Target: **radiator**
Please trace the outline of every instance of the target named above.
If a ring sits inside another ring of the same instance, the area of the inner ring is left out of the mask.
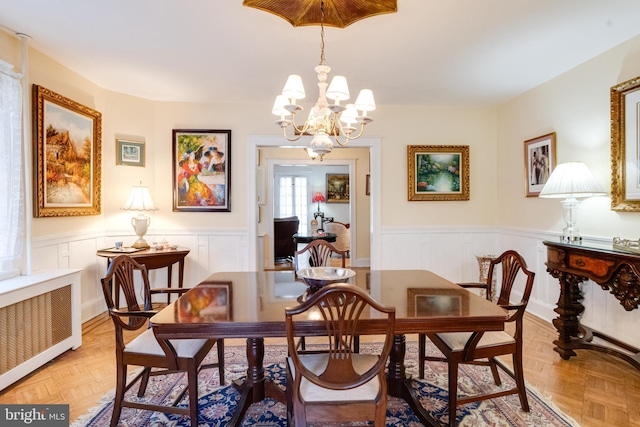
[[[5,373],[66,339],[72,337],[71,296],[71,284],[41,295],[0,308],[0,375]]]
[[[25,276],[0,282],[0,390],[11,384],[44,364],[70,348],[76,348],[81,345],[80,304],[80,273],[67,270],[63,273],[59,271],[41,275]]]

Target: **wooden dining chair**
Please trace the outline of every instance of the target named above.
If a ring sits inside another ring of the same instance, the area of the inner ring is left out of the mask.
[[[306,253],[309,257],[309,267],[318,267],[330,265],[330,261],[332,253],[338,254],[341,258],[341,267],[346,268],[346,259],[347,251],[340,250],[328,241],[320,239],[316,239],[309,243],[302,249],[295,252],[294,261],[294,269],[298,271],[300,264],[298,258]]]
[[[191,417],[191,427],[198,427],[198,395],[197,376],[199,371],[204,368],[219,367],[220,384],[224,384],[224,344],[222,339],[197,339],[157,340],[152,329],[148,329],[148,321],[157,311],[152,310],[150,286],[146,267],[126,255],[120,255],[112,261],[105,277],[101,279],[102,287],[109,314],[115,326],[116,356],[116,388],[111,426],[115,427],[118,423],[122,408],[126,407],[179,414]],[[182,390],[170,406],[166,406],[125,399],[125,393],[139,381],[138,397],[144,397],[150,376],[168,374],[177,372],[187,372],[187,387]],[[142,278],[142,303],[137,300],[134,278],[134,271],[140,271]],[[215,344],[217,344],[218,363],[205,365],[201,363]],[[127,371],[129,365],[144,367],[140,373],[127,383]],[[117,307],[114,301],[114,294],[124,294],[126,307]],[[125,331],[141,331],[130,343],[125,343]],[[189,395],[188,408],[176,407],[187,391]],[[185,288],[166,288],[163,292],[180,294],[189,290]]]
[[[426,345],[425,334],[419,334],[419,377],[424,379],[424,364],[426,360],[446,361],[448,365],[449,394],[448,398],[449,426],[456,426],[456,410],[458,405],[513,394],[518,394],[522,409],[528,413],[529,409],[524,378],[522,346],[523,318],[534,282],[535,273],[528,270],[524,259],[515,251],[509,249],[490,263],[487,283],[490,284],[498,266],[500,266],[502,279],[497,304],[510,312],[507,322],[515,323],[514,332],[501,331],[466,333],[432,333],[426,334],[442,353],[444,357],[426,356],[425,351]],[[496,385],[501,385],[498,367],[515,380],[515,386],[510,389],[459,398],[457,391],[459,364],[489,365]],[[525,281],[521,299],[519,303],[514,304],[510,302],[514,285],[519,278]],[[506,367],[496,356],[512,354],[513,371]],[[491,301],[491,294],[488,290],[487,299]]]
[[[332,284],[322,288],[299,306],[285,309],[287,339],[289,354],[286,365],[287,377],[287,413],[288,425],[295,421],[295,427],[304,427],[309,422],[321,423],[352,421],[374,421],[376,427],[384,427],[386,418],[387,390],[385,367],[393,344],[395,323],[395,308],[381,305],[366,292],[354,285],[346,284]],[[323,322],[326,329],[327,348],[316,353],[298,352],[296,338],[305,334],[305,326],[310,322]],[[378,355],[352,352],[352,342],[357,333],[361,335],[385,335],[384,344]],[[360,325],[361,316],[376,319],[375,324],[365,330]]]

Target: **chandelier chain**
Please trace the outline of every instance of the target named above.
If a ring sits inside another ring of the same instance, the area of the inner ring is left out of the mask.
[[[320,65],[325,65],[325,56],[324,49],[325,45],[324,40],[324,1],[321,1],[321,7],[320,5],[321,15],[320,23],[321,29],[321,50],[320,61]]]

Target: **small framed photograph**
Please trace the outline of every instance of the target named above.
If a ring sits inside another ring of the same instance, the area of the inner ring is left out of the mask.
[[[349,203],[350,196],[349,175],[347,174],[332,174],[328,173],[326,176],[327,203]]]
[[[33,138],[34,168],[36,173],[34,185],[34,217],[60,217],[90,215],[99,215],[101,211],[101,113],[38,85],[33,85]]]
[[[423,146],[407,146],[408,166],[408,201],[458,201],[470,199],[469,146],[461,146],[447,145],[439,146],[435,145]]]
[[[459,316],[468,315],[469,309],[469,304],[468,291],[464,289],[445,289],[423,288],[407,288],[407,313],[409,317],[438,317]]]
[[[230,212],[231,158],[231,130],[191,130],[173,129],[173,136],[173,211],[204,212]]]
[[[556,165],[556,133],[550,133],[524,142],[525,152],[525,167],[526,197],[537,197],[541,191]]]
[[[145,143],[118,139],[116,141],[116,165],[140,166],[145,167]]]
[[[193,288],[179,299],[178,315],[180,322],[200,322],[229,321],[233,320],[232,303],[232,283],[225,281],[213,281],[209,282],[204,282]]]

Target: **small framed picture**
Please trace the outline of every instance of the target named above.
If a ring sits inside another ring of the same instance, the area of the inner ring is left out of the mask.
[[[349,174],[334,174],[328,173],[326,176],[327,203],[349,203],[350,197]]]
[[[116,165],[124,165],[145,167],[145,143],[119,139],[116,139]]]
[[[525,154],[525,169],[526,197],[537,197],[541,191],[556,165],[556,157],[555,152],[556,148],[556,133],[550,133],[524,142]]]
[[[408,164],[408,201],[457,201],[470,199],[469,146],[442,145],[444,146],[430,145],[432,146],[407,146]]]

